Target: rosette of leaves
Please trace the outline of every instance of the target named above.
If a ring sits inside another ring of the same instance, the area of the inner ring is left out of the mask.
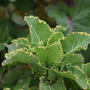
[[[64,33],[67,35],[67,33],[73,32],[76,31],[85,32],[90,33],[90,1],[88,0],[76,0],[73,6],[69,6],[68,8],[68,5],[63,2],[61,2],[55,5],[51,5],[47,7],[46,6],[46,11],[47,11],[49,16],[55,19],[56,23],[66,28],[67,30],[68,31]],[[68,0],[69,3],[72,3],[70,2],[72,1]]]
[[[90,70],[88,69],[90,66],[88,62],[88,64],[84,64],[84,59],[82,55],[80,54],[75,54],[75,52],[82,49],[86,50],[88,45],[90,41],[90,34],[83,32],[76,32],[69,34],[66,38],[62,33],[62,31],[66,29],[58,25],[55,29],[50,28],[47,23],[41,20],[37,17],[31,16],[26,16],[25,19],[30,29],[30,34],[25,38],[20,38],[13,40],[11,45],[6,45],[8,48],[8,53],[4,56],[7,58],[2,63],[3,66],[8,65],[8,66],[10,65],[14,66],[15,65],[19,65],[26,64],[26,67],[30,67],[28,69],[29,71],[27,72],[27,69],[22,72],[27,76],[34,76],[33,78],[36,80],[38,80],[39,83],[37,83],[39,90],[80,90],[90,88],[89,81],[90,83],[89,72]],[[2,86],[3,86],[7,85],[9,88],[8,84],[12,83],[10,78],[12,78],[13,77],[12,72],[9,72],[5,75],[3,80],[2,82]],[[19,69],[18,73],[17,71],[17,76],[14,77],[14,81],[13,82],[21,76],[22,77],[23,77],[22,73],[18,75],[19,71],[22,71],[22,69]],[[28,86],[31,88],[34,86],[37,87],[33,83],[33,86],[31,85]],[[15,70],[13,70],[14,75],[18,69],[18,68]],[[27,73],[27,75],[25,73],[26,71]],[[28,74],[29,72],[32,74]],[[7,82],[8,80],[9,82],[9,83]],[[38,79],[36,79],[37,77]],[[32,90],[34,90],[33,88]]]

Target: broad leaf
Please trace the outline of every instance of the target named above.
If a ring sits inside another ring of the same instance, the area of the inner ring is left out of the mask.
[[[32,47],[34,47],[38,44],[44,46],[46,45],[48,39],[51,35],[52,33],[50,27],[46,24],[47,23],[38,19],[40,18],[31,16],[30,17],[26,16],[25,19],[25,20],[27,23],[30,29],[31,34],[31,38],[32,42],[30,43],[32,43]]]
[[[44,47],[40,47],[40,46],[35,48],[35,51],[37,55],[39,60],[40,60],[41,63],[45,63],[45,62],[49,63],[53,62],[51,63],[56,63],[61,62],[62,58],[63,58],[62,55],[63,53],[61,45],[58,41],[57,43],[55,43],[49,46]]]
[[[84,89],[86,89],[88,85],[87,82],[87,78],[85,73],[76,66],[70,66],[72,65],[68,66],[67,65],[68,71],[64,71],[60,72],[53,70],[53,69],[49,71],[49,79],[54,80],[56,78],[61,77],[65,77],[75,81],[76,82]]]
[[[63,40],[62,40],[61,44],[62,42],[62,47],[64,52],[64,56],[70,55],[71,54],[81,49],[82,49],[86,50],[87,48],[88,43],[89,45],[90,39],[90,35],[84,32],[76,32],[74,33],[73,33],[69,35]]]
[[[15,52],[13,56],[11,56],[11,59],[19,62],[26,63],[30,64],[30,67],[33,67],[35,71],[37,71],[39,73],[45,73],[46,71],[44,67],[40,65],[39,66],[39,61],[31,52],[27,52],[20,50],[22,51],[20,51],[16,53]]]
[[[69,11],[68,8],[64,3],[59,3],[57,5],[51,5],[51,6],[49,6],[46,9],[47,10],[48,14],[50,17],[55,18],[57,24],[61,25],[62,26],[65,27],[65,29],[67,29],[67,34],[70,33],[71,31],[70,31],[69,19],[68,16],[66,15],[66,13],[65,13],[67,11],[68,14],[68,11]],[[61,10],[63,6],[64,10]],[[65,7],[67,7],[65,8]],[[67,10],[65,11],[65,10]],[[61,6],[61,7],[60,7]],[[65,11],[65,12],[64,12]]]
[[[48,14],[50,17],[54,17],[57,23],[58,24],[66,28],[68,32],[69,31],[77,31],[86,32],[90,33],[90,21],[89,23],[90,15],[90,1],[88,0],[87,1],[83,0],[76,0],[76,5],[70,8],[69,8],[65,5],[66,4],[61,2],[56,5],[48,6],[46,9],[48,13]],[[63,10],[62,8],[63,6]]]
[[[39,84],[40,90],[66,90],[63,80],[63,78],[60,78],[56,81],[57,82],[51,85],[47,84],[44,82],[44,78],[42,78],[44,77],[40,78],[40,86]]]
[[[65,65],[70,63],[71,64],[80,65],[84,63],[84,59],[82,55],[80,54],[73,54],[69,56],[62,62],[61,69],[63,69]]]

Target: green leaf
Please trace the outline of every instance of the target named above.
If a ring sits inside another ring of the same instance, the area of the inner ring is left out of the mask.
[[[29,90],[39,90],[39,88],[34,86],[28,89]]]
[[[49,17],[55,18],[57,24],[62,25],[60,26],[66,27],[64,28],[68,30],[66,31],[67,33],[67,34],[71,32],[70,29],[69,20],[66,14],[70,12],[69,11],[68,9],[69,9],[65,4],[61,2],[61,3],[56,4],[58,5],[53,5],[46,7],[46,11],[48,12]],[[66,8],[65,9],[65,7],[66,7]]]
[[[56,42],[61,41],[64,37],[62,33],[60,32],[56,32],[58,33],[53,33],[55,34],[51,35],[47,42],[47,45],[50,45]]]
[[[19,39],[15,39],[11,41],[15,44],[19,44],[17,43],[27,45],[28,44],[28,40],[25,38],[17,38]]]
[[[7,59],[11,59],[11,57],[15,54],[20,51],[23,51],[30,52],[30,50],[26,48],[22,48],[14,50],[13,49],[9,48],[12,50],[13,50],[13,51],[5,54],[5,58]]]
[[[0,51],[1,51],[5,49],[4,43],[0,43]]]
[[[90,77],[88,80],[89,86],[87,90],[90,90]]]
[[[24,77],[30,77],[31,73],[31,70],[24,69],[21,67],[17,67],[13,69],[6,73],[2,82],[2,86],[8,86],[15,82],[16,81]]]
[[[18,44],[9,44],[11,45],[5,44],[8,49],[8,53],[12,52],[13,51],[21,48],[26,47],[24,44],[20,44],[16,43]]]
[[[19,25],[24,26],[26,25],[26,23],[23,18],[23,17],[20,16],[20,15],[13,13],[12,14],[12,19],[15,23]]]
[[[56,26],[56,27],[51,30],[55,33],[56,32],[63,32],[67,30],[63,27],[59,25]]]
[[[39,64],[39,60],[35,57],[36,56],[31,53],[31,52],[27,52],[20,50],[22,51],[18,51],[16,54],[15,52],[13,56],[11,56],[11,59],[19,62],[31,64],[29,65],[34,68],[34,70],[38,72],[39,73],[45,73],[46,71],[44,67]]]
[[[2,90],[12,90],[9,88],[5,88]]]
[[[25,19],[25,20],[27,23],[30,29],[31,34],[31,38],[32,42],[30,43],[32,43],[32,47],[34,47],[38,44],[44,46],[46,45],[48,39],[51,35],[52,33],[50,27],[46,24],[47,23],[38,19],[40,18],[31,16],[30,17],[26,16]]]
[[[28,90],[28,86],[29,85],[25,84],[22,89],[24,90]]]
[[[36,51],[37,56],[41,63],[46,63],[44,62],[52,63],[50,62],[55,63],[61,62],[62,58],[63,58],[62,55],[63,53],[62,48],[60,42],[56,42],[58,43],[55,43],[49,46],[43,47],[38,46],[38,47],[35,48],[35,53]]]
[[[44,81],[44,77],[43,77],[41,78],[40,79],[40,85],[39,86],[40,90],[66,90],[63,80],[63,78],[60,78],[56,81],[57,82],[51,85],[45,83]]]
[[[88,34],[84,32],[76,32],[74,33],[73,33],[69,35],[63,40],[62,40],[61,44],[62,42],[62,46],[64,53],[64,57],[65,57],[81,49],[82,49],[86,50],[87,48],[88,43],[89,45],[90,39],[90,34]]]
[[[89,79],[90,77],[90,63],[86,63],[88,64],[83,64],[81,69],[85,72]]]
[[[24,65],[25,65],[25,64],[11,59],[6,59],[2,62],[2,66],[5,66],[7,65],[10,66],[8,65],[13,66],[22,65],[20,66]]]
[[[24,90],[25,87],[26,89],[27,90],[28,90],[28,85],[32,84],[31,83],[31,78],[30,77],[26,77],[24,78],[23,78],[17,81],[15,85],[13,86],[13,90],[17,90],[21,89],[21,88]],[[23,87],[24,88],[22,88],[22,87]]]
[[[69,31],[77,31],[86,32],[90,33],[90,21],[89,23],[90,17],[90,1],[89,0],[85,1],[87,0],[76,0],[76,5],[71,7],[72,8],[64,7],[66,6],[65,3],[63,3],[61,2],[56,5],[48,6],[46,9],[48,13],[49,16],[55,18],[55,19],[57,23],[58,24],[66,28],[68,32]],[[63,6],[64,10],[62,8]]]
[[[70,63],[71,64],[80,65],[84,63],[84,59],[82,55],[80,54],[73,54],[69,56],[62,62],[61,69],[63,69],[65,65]]]
[[[87,84],[87,79],[86,75],[80,68],[76,66],[70,66],[72,65],[66,67],[69,69],[66,71],[59,72],[54,70],[55,69],[50,70],[49,73],[49,78],[50,80],[54,80],[56,78],[61,77],[65,77],[75,81],[76,82],[84,89],[86,89],[88,85]]]

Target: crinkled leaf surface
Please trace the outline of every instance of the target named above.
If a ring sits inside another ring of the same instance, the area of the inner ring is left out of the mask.
[[[61,69],[63,69],[66,64],[70,63],[71,64],[80,65],[84,63],[84,59],[82,55],[80,54],[73,54],[69,56],[62,62]]]
[[[25,20],[27,23],[30,29],[31,34],[31,38],[32,42],[31,41],[32,47],[35,47],[38,43],[40,45],[45,46],[49,37],[50,37],[52,33],[50,27],[46,24],[47,23],[38,19],[40,18],[31,16],[29,17],[27,16],[26,15]]]
[[[48,40],[47,44],[50,45],[54,43],[55,42],[62,40],[64,37],[62,33],[60,32],[56,33],[53,34],[53,36],[52,34]]]
[[[87,79],[86,75],[83,71],[78,68],[80,67],[74,66],[70,66],[72,65],[68,66],[67,65],[68,71],[65,71],[59,72],[55,70],[53,70],[53,69],[49,71],[49,79],[53,80],[58,77],[65,77],[75,81],[76,82],[84,89],[86,89],[88,85],[87,84]]]
[[[74,33],[73,33],[69,35],[63,40],[62,40],[61,44],[62,42],[62,47],[64,52],[64,56],[66,56],[70,54],[75,52],[76,51],[80,50],[81,49],[85,49],[86,51],[87,47],[88,43],[89,45],[90,39],[90,34],[88,34],[84,32],[76,32]]]
[[[62,78],[60,78],[56,81],[57,82],[52,85],[46,84],[44,81],[44,77],[41,77],[40,80],[40,85],[39,86],[40,90],[66,90],[64,83]]]
[[[89,0],[85,1],[87,0],[76,0],[76,5],[70,8],[69,8],[63,3],[62,2],[57,4],[55,7],[55,5],[49,6],[45,9],[47,10],[49,16],[52,17],[54,17],[57,23],[58,24],[66,28],[68,32],[69,30],[72,31],[77,31],[86,32],[90,33],[90,20],[89,22],[90,18],[90,1]],[[64,9],[62,9],[63,6]]]
[[[55,63],[61,62],[62,58],[63,58],[62,55],[63,53],[61,45],[58,41],[57,43],[55,43],[49,46],[43,47],[36,47],[35,49],[36,55],[37,53],[38,59],[39,59],[41,63],[46,63],[44,62],[52,63],[50,62]]]

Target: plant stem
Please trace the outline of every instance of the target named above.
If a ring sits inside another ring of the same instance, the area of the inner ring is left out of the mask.
[[[71,31],[74,32],[72,24],[72,18],[71,20],[70,16],[68,16],[69,20],[69,24],[71,28]]]

